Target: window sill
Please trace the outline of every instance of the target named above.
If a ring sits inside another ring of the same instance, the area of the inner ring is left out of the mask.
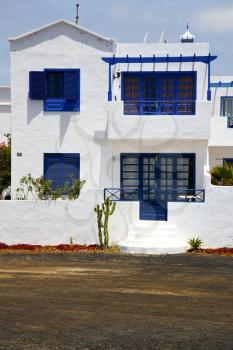
[[[48,100],[44,100],[44,111],[47,112],[80,112],[80,105],[79,101],[75,101],[61,100],[46,99]]]

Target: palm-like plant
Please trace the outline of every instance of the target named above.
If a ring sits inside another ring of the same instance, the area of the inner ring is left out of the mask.
[[[200,249],[200,248],[203,243],[203,242],[198,236],[197,238],[193,238],[188,240],[188,245],[189,243],[190,247],[189,251],[192,251]]]

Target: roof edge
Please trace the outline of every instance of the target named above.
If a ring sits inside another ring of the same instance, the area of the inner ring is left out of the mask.
[[[87,29],[86,28],[75,24],[69,21],[64,19],[60,19],[60,20],[55,21],[34,30],[30,31],[18,36],[9,38],[8,41],[12,42],[17,41],[23,39],[27,37],[35,34],[42,31],[61,23],[66,24],[73,27],[73,28],[81,30],[96,37],[105,41],[111,42],[115,42],[116,40],[117,39],[109,38],[105,37],[99,34]]]

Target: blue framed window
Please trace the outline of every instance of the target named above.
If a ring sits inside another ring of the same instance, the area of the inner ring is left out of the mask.
[[[64,74],[63,72],[55,71],[48,71],[47,76],[47,98],[50,99],[64,99]]]
[[[157,153],[130,153],[126,154],[121,154],[121,179],[122,199],[131,201],[132,200],[155,200],[160,192],[160,194],[164,195],[165,191],[195,189],[195,161],[195,154]]]
[[[227,124],[228,128],[233,128],[233,96],[222,96],[221,99],[220,115],[224,117],[227,117]]]
[[[64,186],[68,181],[71,185],[74,179],[80,179],[80,154],[66,153],[45,153],[44,156],[44,176],[45,180],[52,180],[52,188],[54,189]]]
[[[29,97],[34,100],[44,100],[44,111],[55,111],[53,112],[62,111],[80,111],[80,69],[46,69],[42,72],[37,72],[33,71],[29,73]]]
[[[122,99],[124,102],[124,115],[159,115],[163,114],[178,115],[195,115],[196,93],[196,72],[123,72],[122,77]]]
[[[221,106],[220,115],[226,117],[224,116],[231,117],[233,116],[233,96],[222,96],[221,99]]]

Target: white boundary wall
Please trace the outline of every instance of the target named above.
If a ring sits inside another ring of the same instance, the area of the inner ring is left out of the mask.
[[[98,238],[96,221],[96,217],[93,209],[96,203],[101,203],[103,199],[103,190],[84,190],[77,201],[62,201],[52,202],[40,201],[36,202],[28,201],[0,201],[0,215],[1,219],[0,230],[0,242],[4,242],[9,244],[20,243],[43,244],[51,244],[68,243],[71,236],[76,243],[87,244],[91,244],[98,243]],[[233,202],[233,187],[221,187],[209,186],[206,191],[206,203],[169,203],[168,208],[168,221],[165,225],[174,225],[176,228],[173,238],[183,242],[183,246],[187,246],[187,239],[198,236],[204,241],[206,246],[211,247],[233,246],[233,229],[232,224]],[[116,211],[110,219],[110,233],[111,243],[115,244],[126,240],[130,231],[134,227],[134,231],[146,234],[152,232],[154,236],[162,237],[159,231],[160,223],[152,221],[144,222],[143,228],[138,218],[139,214],[139,202],[118,202]]]

